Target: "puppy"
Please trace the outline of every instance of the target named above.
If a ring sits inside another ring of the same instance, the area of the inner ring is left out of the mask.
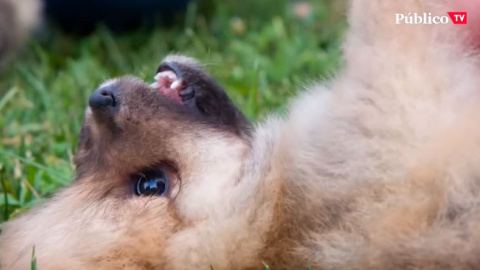
[[[278,269],[480,269],[480,166],[480,129],[475,116],[479,114],[479,58],[468,46],[466,33],[452,24],[426,25],[395,24],[395,14],[424,13],[443,16],[449,8],[447,0],[352,0],[348,17],[350,25],[344,46],[344,70],[333,80],[325,84],[313,85],[292,103],[287,117],[271,117],[262,123],[252,127],[232,104],[222,90],[197,62],[189,58],[174,56],[166,59],[160,68],[154,84],[150,85],[132,77],[124,77],[105,82],[90,98],[76,159],[77,175],[75,182],[43,205],[6,224],[0,243],[1,269],[27,269],[34,246],[39,269],[261,269],[266,265]]]

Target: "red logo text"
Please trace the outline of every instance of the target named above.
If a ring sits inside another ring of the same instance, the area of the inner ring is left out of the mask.
[[[454,24],[467,24],[467,12],[447,12],[451,19]]]

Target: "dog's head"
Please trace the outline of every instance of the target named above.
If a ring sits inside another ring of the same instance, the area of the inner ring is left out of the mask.
[[[222,269],[260,264],[256,256],[263,240],[260,236],[269,225],[259,225],[256,216],[262,216],[261,224],[265,224],[269,217],[266,213],[259,213],[254,204],[259,203],[257,186],[245,179],[252,153],[248,142],[231,127],[238,123],[223,122],[209,115],[210,111],[201,109],[203,103],[197,100],[193,106],[190,99],[218,86],[192,59],[176,57],[175,61],[163,66],[156,78],[156,83],[151,85],[132,77],[123,77],[106,82],[90,96],[76,159],[77,178],[74,183],[41,207],[6,225],[1,245],[2,269],[23,269],[29,264],[32,248],[35,247],[39,269],[62,269],[67,266],[71,269],[184,269]]]

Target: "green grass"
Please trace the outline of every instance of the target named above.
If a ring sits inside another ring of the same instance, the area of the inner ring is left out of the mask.
[[[270,112],[282,109],[288,99],[306,82],[316,79],[329,78],[334,74],[339,62],[339,48],[345,23],[342,6],[338,1],[320,0],[311,1],[314,11],[311,15],[301,19],[294,17],[290,2],[278,0],[252,1],[225,0],[191,5],[183,19],[173,27],[138,31],[126,34],[116,35],[101,27],[92,35],[83,38],[67,37],[52,29],[40,39],[31,42],[0,75],[0,223],[32,207],[55,191],[71,182],[74,174],[72,162],[88,96],[105,79],[125,74],[132,74],[150,80],[160,60],[170,52],[179,52],[195,57],[206,63],[209,70],[226,88],[237,105],[252,119],[260,119]]]

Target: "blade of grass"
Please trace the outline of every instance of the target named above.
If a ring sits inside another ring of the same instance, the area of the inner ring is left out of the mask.
[[[32,161],[20,156],[13,153],[1,150],[0,149],[0,154],[7,156],[9,156],[15,158],[24,163],[30,165],[46,172],[51,176],[55,177],[59,182],[66,183],[70,180],[69,179],[50,169],[39,163]]]
[[[16,88],[12,88],[12,89],[8,91],[5,95],[0,101],[0,111],[2,111],[3,107],[6,105],[9,100],[13,98],[18,91],[18,89]]]
[[[38,270],[37,265],[36,257],[35,252],[35,247],[34,245],[32,249],[31,264],[31,270]]]
[[[0,182],[3,190],[4,198],[4,219],[5,221],[9,219],[9,202],[6,190],[6,185],[5,181],[4,176],[3,166],[0,166]]]

